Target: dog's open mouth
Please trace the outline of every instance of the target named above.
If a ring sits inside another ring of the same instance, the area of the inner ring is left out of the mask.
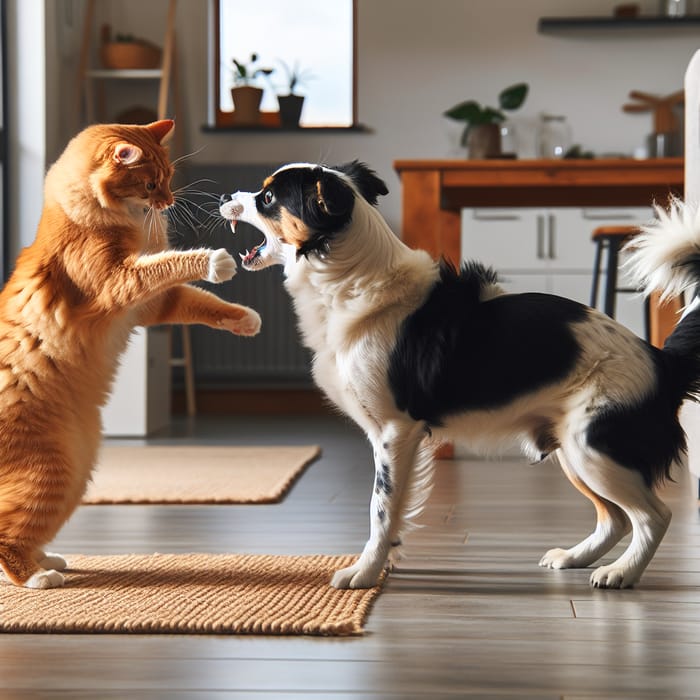
[[[254,265],[256,260],[259,258],[262,252],[266,246],[266,241],[264,241],[249,251],[247,249],[245,253],[239,253],[243,266],[246,267]]]

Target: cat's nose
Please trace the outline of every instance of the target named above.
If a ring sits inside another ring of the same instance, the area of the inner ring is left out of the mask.
[[[232,195],[227,193],[225,193],[221,195],[219,200],[220,204],[221,205],[222,205],[232,200]]]

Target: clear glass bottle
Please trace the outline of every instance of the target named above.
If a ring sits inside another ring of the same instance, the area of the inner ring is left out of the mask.
[[[538,152],[541,158],[563,158],[571,146],[572,142],[571,130],[565,116],[559,115],[543,114],[541,119],[538,142]]]

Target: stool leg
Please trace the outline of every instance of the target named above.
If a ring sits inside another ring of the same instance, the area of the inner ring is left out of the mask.
[[[596,243],[594,261],[592,284],[591,290],[590,305],[593,309],[597,307],[598,291],[599,286],[600,270],[602,251],[602,243],[599,239]]]
[[[647,342],[651,342],[651,304],[649,296],[647,295],[644,300],[644,325],[645,339]]]
[[[604,307],[604,313],[614,319],[615,314],[615,302],[617,283],[618,252],[619,246],[618,241],[610,240],[608,244],[607,266]]]

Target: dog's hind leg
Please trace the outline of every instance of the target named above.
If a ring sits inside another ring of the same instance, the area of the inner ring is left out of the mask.
[[[425,434],[422,424],[389,423],[379,433],[371,438],[374,450],[375,480],[370,506],[370,536],[358,560],[351,566],[336,572],[331,582],[335,588],[367,588],[375,585],[388,560],[392,548],[400,544],[399,536],[408,519],[418,511],[429,491],[429,476],[432,463],[432,452],[420,444]]]
[[[632,524],[632,537],[629,545],[620,557],[611,564],[602,566],[596,569],[591,576],[590,582],[594,587],[605,588],[624,588],[633,586],[640,578],[656,551],[670,523],[671,511],[646,483],[639,472],[624,467],[606,457],[589,465],[585,478],[590,487],[623,509]]]
[[[576,545],[568,549],[556,548],[547,551],[540,561],[540,566],[556,569],[571,568],[582,568],[591,565],[618,543],[629,531],[631,526],[629,520],[622,509],[593,491],[578,475],[569,464],[564,450],[560,449],[557,454],[562,469],[574,487],[592,501],[596,511],[597,521],[595,530],[586,538]]]

